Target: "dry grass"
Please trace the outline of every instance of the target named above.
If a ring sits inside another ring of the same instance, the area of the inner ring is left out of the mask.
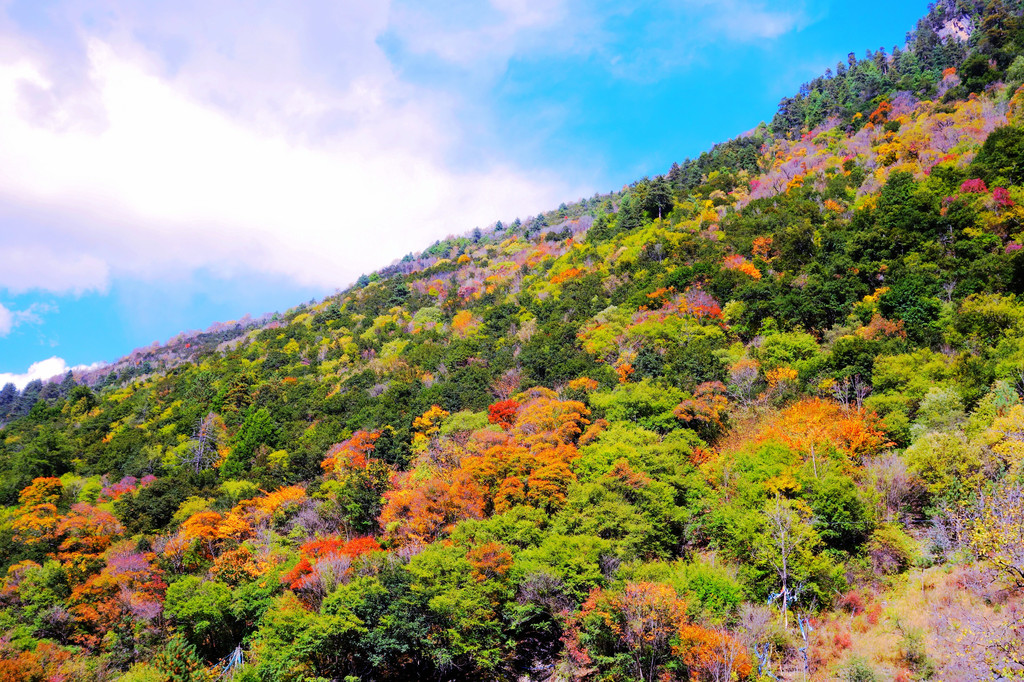
[[[994,667],[1005,665],[1018,669],[1006,654],[1020,649],[1024,620],[1024,596],[1000,588],[992,574],[977,566],[948,566],[914,570],[902,576],[887,590],[859,592],[859,596],[842,600],[845,605],[815,621],[809,648],[809,675],[804,672],[802,663],[792,663],[782,679],[816,681],[843,679],[851,661],[860,660],[872,668],[878,680],[903,680],[926,679],[929,670],[934,680],[969,680],[992,679]]]

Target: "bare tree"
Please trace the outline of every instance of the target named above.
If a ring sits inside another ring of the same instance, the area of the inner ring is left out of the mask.
[[[834,400],[848,410],[850,406],[850,381],[849,377],[845,377],[840,381],[836,381],[832,383],[831,390],[832,396]]]
[[[946,303],[952,303],[953,294],[957,285],[957,281],[953,279],[942,285],[942,288],[946,295]]]
[[[188,443],[185,451],[180,458],[181,464],[192,468],[196,474],[214,465],[219,458],[218,447],[222,434],[223,429],[219,422],[218,416],[211,411],[198,423],[193,432],[193,436]]]
[[[814,547],[817,542],[817,537],[790,500],[776,496],[774,501],[764,507],[764,532],[759,539],[755,550],[762,560],[772,568],[778,579],[779,591],[771,596],[770,601],[780,601],[783,615],[783,625],[788,628],[788,613],[791,602],[798,598],[803,590],[804,584],[800,577]]]
[[[864,401],[871,392],[873,388],[863,380],[859,374],[858,374],[853,377],[851,384],[853,392],[853,396],[858,410],[863,410],[864,406]]]
[[[864,460],[865,478],[874,488],[878,494],[878,503],[881,519],[887,522],[904,521],[920,506],[925,491],[923,482],[915,475],[910,472],[903,458],[893,452]]]
[[[520,389],[522,371],[518,368],[513,368],[506,371],[492,383],[491,389],[494,396],[500,400],[507,400]]]

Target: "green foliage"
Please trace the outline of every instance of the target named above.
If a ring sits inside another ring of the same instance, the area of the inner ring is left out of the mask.
[[[1020,477],[1024,333],[1023,95],[989,86],[1024,83],[1024,32],[1017,5],[941,1],[908,37],[908,48],[850,58],[782,103],[773,121],[656,176],[528,218],[440,241],[330,297],[263,320],[188,337],[116,364],[90,387],[64,382],[0,388],[0,552],[0,659],[26,661],[38,643],[69,651],[90,669],[131,680],[206,679],[205,667],[242,645],[247,660],[235,680],[519,679],[543,673],[607,680],[637,679],[638,660],[679,679],[727,678],[711,659],[735,640],[762,658],[762,679],[798,669],[793,614],[823,617],[848,584],[882,591],[918,561],[920,549],[904,524],[933,522],[936,542],[958,543],[955,530],[988,491]],[[924,678],[933,669],[916,633],[886,658]],[[870,680],[879,676],[853,651],[814,674]],[[657,642],[633,638],[645,603],[672,612]],[[939,39],[951,10],[970,17],[971,40]],[[831,424],[789,417],[812,400],[828,404]],[[692,624],[707,646],[686,651],[677,616]],[[756,624],[765,602],[775,623]],[[77,680],[76,673],[46,671],[48,677]]]
[[[233,637],[234,621],[230,613],[232,600],[231,589],[222,582],[203,580],[196,576],[187,576],[168,586],[164,610],[176,623],[188,642],[201,651],[212,655],[225,653],[234,644]]]
[[[969,496],[978,485],[984,454],[980,445],[970,441],[960,432],[929,432],[915,440],[905,453],[905,458],[909,469],[926,483],[930,494],[937,499],[949,498],[963,499]]]
[[[801,363],[811,359],[819,353],[819,345],[812,335],[802,332],[772,334],[766,336],[757,350],[757,357],[766,371],[782,366],[795,366],[799,367]]]
[[[198,655],[193,647],[180,637],[171,637],[166,645],[153,659],[153,667],[163,675],[162,679],[168,682],[204,682],[210,679],[202,660]]]
[[[590,396],[590,403],[599,410],[611,421],[632,423],[649,430],[663,433],[679,426],[679,421],[671,411],[687,396],[681,391],[674,388],[653,385],[650,381],[645,380],[638,383],[621,384],[609,392],[595,393]]]
[[[1004,126],[993,131],[986,139],[972,165],[971,170],[988,183],[994,185],[1002,183],[1018,185],[1024,182],[1024,129],[1014,126]]]
[[[848,477],[830,472],[822,479],[813,483],[810,504],[818,521],[816,528],[823,542],[830,548],[853,552],[861,545],[870,533],[874,524],[871,508],[854,482]]]

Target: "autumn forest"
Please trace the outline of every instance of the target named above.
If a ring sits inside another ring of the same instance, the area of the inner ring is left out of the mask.
[[[0,681],[395,680],[967,680],[1024,678],[1024,9],[1011,0],[939,0],[899,48],[853,55],[781,102],[773,120],[629,187],[437,242],[331,296],[267,318],[226,325],[137,352],[105,370],[0,390]]]

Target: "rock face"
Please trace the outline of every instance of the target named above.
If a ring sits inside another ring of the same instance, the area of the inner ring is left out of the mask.
[[[937,33],[944,41],[952,37],[959,42],[966,42],[969,38],[974,29],[974,24],[970,16],[965,15],[961,15],[945,21]]]

